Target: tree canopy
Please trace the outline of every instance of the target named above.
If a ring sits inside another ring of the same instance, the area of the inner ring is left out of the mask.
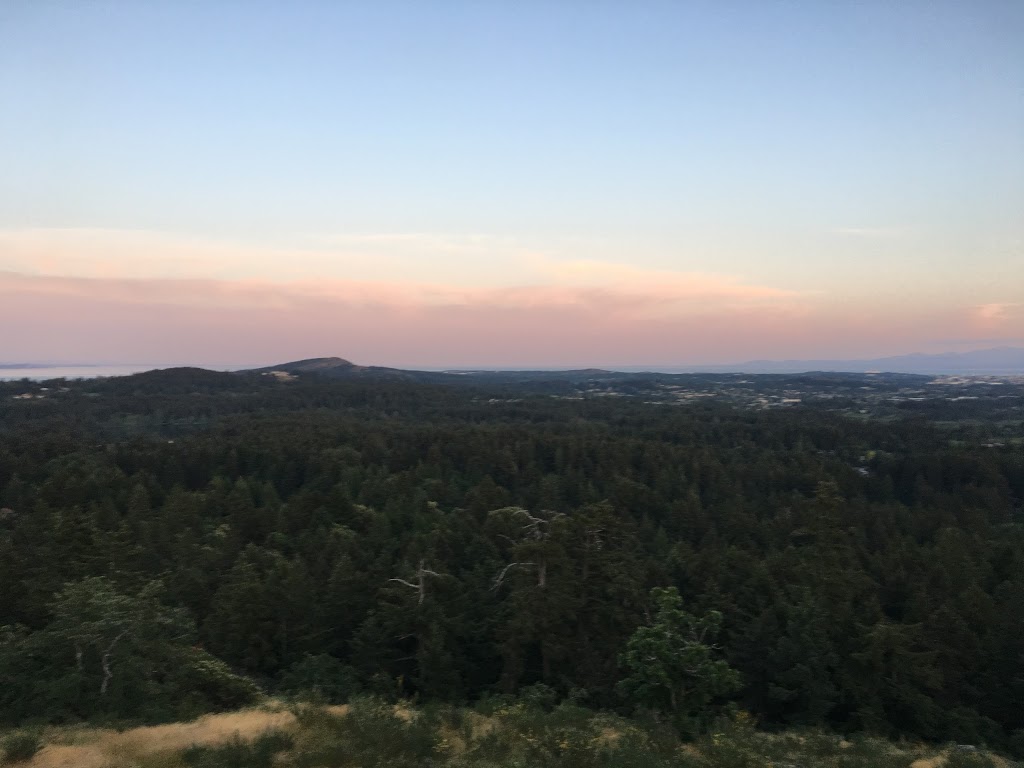
[[[99,715],[153,719],[245,701],[257,689],[286,692],[308,680],[335,698],[356,689],[425,700],[466,701],[541,684],[599,707],[646,706],[687,717],[728,698],[767,723],[821,725],[971,742],[1009,743],[1024,730],[1024,631],[1024,447],[1014,442],[985,448],[973,426],[959,433],[918,418],[870,419],[813,408],[759,409],[709,402],[669,405],[628,397],[571,397],[507,385],[490,390],[401,381],[198,377],[176,373],[76,384],[43,401],[0,399],[0,719],[79,719]]]

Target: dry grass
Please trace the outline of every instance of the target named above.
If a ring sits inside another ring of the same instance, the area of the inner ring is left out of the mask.
[[[943,768],[948,761],[949,750],[945,750],[939,754],[926,758],[918,759],[911,763],[910,768]],[[999,755],[987,752],[982,753],[995,764],[996,768],[1013,768],[1014,763]]]
[[[161,755],[174,756],[193,745],[214,746],[225,743],[235,737],[250,741],[269,731],[295,729],[295,716],[279,704],[235,712],[205,716],[190,722],[141,727],[122,731],[88,728],[58,729],[46,735],[47,745],[29,762],[22,764],[27,768],[111,768],[134,765],[139,758],[157,758]],[[347,706],[329,707],[333,714],[345,714]]]
[[[313,727],[311,731],[306,720],[298,722],[294,713],[281,702],[271,701],[260,707],[204,717],[188,722],[135,728],[122,731],[84,727],[51,729],[44,736],[45,745],[32,760],[20,765],[32,768],[182,768],[182,752],[193,746],[216,747],[237,739],[250,742],[271,731],[295,734],[298,752],[325,737]],[[773,735],[751,729],[725,730],[694,743],[677,745],[678,756],[690,764],[739,766],[738,757],[771,759],[774,765],[838,765],[843,752],[843,764],[868,765],[902,765],[911,768],[946,768],[953,752],[919,745],[893,744],[876,740],[863,744],[817,733]],[[464,709],[451,721],[442,716],[436,724],[445,759],[470,760],[464,764],[496,765],[505,753],[518,755],[517,739],[534,745],[545,738],[534,730],[547,728],[528,711],[526,721],[517,721],[524,713],[514,709],[489,715]],[[555,724],[559,739],[572,741],[579,734],[585,735],[591,748],[617,749],[635,729],[629,721],[600,717],[586,722]],[[389,710],[404,723],[412,724],[420,713],[406,705],[397,705]],[[997,768],[1012,768],[1013,764],[989,753]],[[326,708],[333,715],[347,715],[349,705]],[[509,737],[487,746],[486,739],[504,734]],[[837,754],[828,754],[827,745],[837,749]],[[648,765],[637,757],[636,765]],[[867,747],[878,755],[862,752]]]

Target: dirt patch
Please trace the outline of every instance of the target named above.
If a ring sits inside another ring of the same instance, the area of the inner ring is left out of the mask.
[[[412,721],[417,714],[408,706],[401,704],[397,704],[393,706],[393,714],[398,718],[407,723]]]
[[[101,768],[108,762],[108,758],[95,748],[79,746],[61,746],[46,746],[37,754],[33,760],[25,764],[34,768],[96,768]]]
[[[678,750],[681,754],[687,755],[687,756],[698,760],[702,760],[704,756],[702,752],[693,744],[689,743],[686,743],[679,745]]]

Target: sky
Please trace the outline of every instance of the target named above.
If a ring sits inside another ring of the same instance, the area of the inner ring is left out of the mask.
[[[864,357],[1024,344],[1024,4],[1016,0],[737,0],[336,2],[7,0],[0,3],[0,329],[0,361],[242,365],[335,355],[365,364],[430,367],[682,366],[768,359]]]

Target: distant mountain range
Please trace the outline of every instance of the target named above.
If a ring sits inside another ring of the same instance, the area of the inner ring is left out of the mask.
[[[442,383],[485,379],[511,382],[529,380],[574,380],[598,378],[622,378],[624,373],[597,369],[569,370],[457,370],[435,371],[401,369],[377,366],[362,366],[337,357],[300,360],[241,372],[268,374],[278,372],[293,374],[304,374],[313,373],[334,378],[385,378]]]
[[[679,367],[679,371],[708,372],[779,373],[799,373],[811,371],[844,372],[859,373],[877,371],[882,372],[942,375],[1003,375],[1024,374],[1024,348],[1014,347],[1000,347],[973,351],[933,354],[913,354],[870,359],[850,360],[755,360],[733,365],[686,367]]]
[[[450,382],[458,378],[491,378],[509,381],[535,380],[598,379],[643,373],[709,373],[789,374],[815,372],[863,373],[872,372],[927,375],[1024,375],[1024,347],[999,347],[958,353],[914,354],[869,359],[793,360],[755,360],[732,364],[693,366],[618,367],[610,370],[598,369],[452,369],[444,371],[411,370],[379,366],[363,366],[339,357],[312,358],[245,370],[257,373],[279,371],[294,374],[316,373],[334,378],[370,377],[439,382]],[[35,378],[117,376],[168,366],[56,364],[0,362],[0,378]]]
[[[844,372],[855,373],[876,372],[938,375],[1024,375],[1024,348],[1002,347],[961,353],[917,354],[858,360],[759,360],[727,365],[666,367],[653,370],[664,373],[767,373]],[[280,371],[293,374],[316,373],[336,378],[346,378],[367,376],[439,381],[451,380],[453,376],[545,379],[576,378],[599,378],[641,372],[639,368],[611,370],[595,369],[563,370],[471,370],[421,371],[375,366],[360,366],[342,358],[328,357],[289,362],[253,370],[258,373]]]

